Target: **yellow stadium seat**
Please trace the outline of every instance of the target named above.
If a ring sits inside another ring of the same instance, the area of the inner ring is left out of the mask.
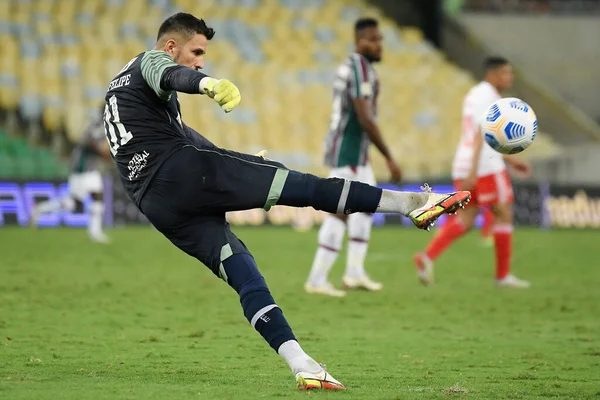
[[[197,4],[198,3],[194,0],[174,0],[174,5],[180,8],[189,12],[190,12],[194,9]]]
[[[60,107],[49,106],[44,109],[42,116],[42,123],[45,129],[52,133],[57,132],[61,127],[63,120],[64,116]]]
[[[36,0],[32,5],[33,11],[39,13],[43,13],[52,14],[53,10],[54,3],[53,1],[45,0]]]
[[[58,3],[56,14],[60,16],[60,18],[55,18],[54,22],[58,28],[59,31],[64,32],[70,32],[74,31],[75,23],[75,18],[76,6],[77,2],[62,1]]]
[[[409,43],[414,44],[423,42],[423,34],[421,30],[417,28],[413,27],[405,27],[401,29],[401,34],[402,40],[403,40]]]
[[[1,1],[0,4],[0,15],[5,16],[10,16],[12,12],[12,10],[11,3],[8,1]]]
[[[66,122],[65,120],[67,137],[73,142],[78,142],[81,137],[82,131],[84,128],[87,121],[86,114],[86,107],[81,103],[79,104],[70,104],[69,108],[69,112],[65,114]]]
[[[100,0],[86,0],[88,1],[83,1],[79,2],[78,1],[79,11],[83,13],[88,13],[91,15],[99,15],[101,10],[104,3],[104,1]],[[61,3],[65,1],[64,0],[59,2]]]

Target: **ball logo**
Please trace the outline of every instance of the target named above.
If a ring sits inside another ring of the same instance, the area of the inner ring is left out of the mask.
[[[508,122],[504,129],[504,131],[508,139],[511,140],[517,139],[525,136],[526,132],[526,130],[525,126],[512,122]]]
[[[536,119],[533,123],[533,127],[531,139],[533,141],[535,139],[538,127],[538,123]]]
[[[497,120],[500,116],[501,114],[500,110],[498,106],[494,104],[490,109],[486,119],[489,122],[493,122]]]
[[[494,135],[487,133],[485,133],[485,139],[488,144],[489,145],[494,149],[499,149],[501,146],[497,139],[494,136]]]
[[[529,111],[529,107],[528,106],[525,102],[521,101],[511,101],[510,103],[510,107],[524,112],[528,112]]]

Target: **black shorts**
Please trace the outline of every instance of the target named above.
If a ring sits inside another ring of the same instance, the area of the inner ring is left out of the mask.
[[[225,212],[258,208],[268,209],[277,202],[289,171],[282,164],[254,156],[213,147],[198,147],[187,144],[167,159],[156,174],[140,204],[140,209],[154,226],[179,248],[202,262],[218,275],[221,262],[232,254],[248,253],[246,246],[231,231],[225,217]]]

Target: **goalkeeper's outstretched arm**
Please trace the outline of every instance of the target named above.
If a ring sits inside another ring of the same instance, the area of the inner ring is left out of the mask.
[[[231,81],[224,79],[215,79],[197,70],[176,64],[168,53],[161,50],[149,50],[142,56],[141,67],[142,75],[148,84],[154,91],[158,97],[164,100],[168,99],[172,91],[193,94],[205,94],[214,99],[222,108],[225,112],[229,112],[235,108],[241,101],[241,96],[238,88]]]

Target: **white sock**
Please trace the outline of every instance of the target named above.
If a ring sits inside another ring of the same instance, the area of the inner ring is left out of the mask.
[[[38,204],[36,206],[37,211],[41,214],[46,214],[58,211],[62,208],[62,204],[60,200],[52,200],[50,201],[45,201]]]
[[[364,262],[366,257],[372,224],[372,215],[364,213],[356,213],[349,216],[347,221],[349,242],[348,243],[347,260],[345,276],[352,278],[358,279],[366,275],[364,267]]]
[[[380,203],[377,209],[378,212],[387,212],[398,213],[407,216],[414,210],[425,205],[429,197],[429,193],[421,192],[420,193],[414,192],[404,192],[387,190],[383,189]]]
[[[313,359],[305,353],[296,340],[290,340],[285,342],[279,347],[278,352],[281,357],[285,359],[294,374],[301,372],[305,372],[317,374],[321,372],[323,368]]]
[[[103,234],[102,229],[102,220],[104,209],[104,205],[102,201],[94,201],[90,206],[90,218],[88,228],[88,233],[92,236],[97,236]]]
[[[308,282],[315,286],[323,286],[327,281],[329,272],[338,256],[339,251],[341,247],[346,227],[345,222],[331,215],[325,218],[319,231],[318,238],[319,247],[316,252],[309,277]]]

